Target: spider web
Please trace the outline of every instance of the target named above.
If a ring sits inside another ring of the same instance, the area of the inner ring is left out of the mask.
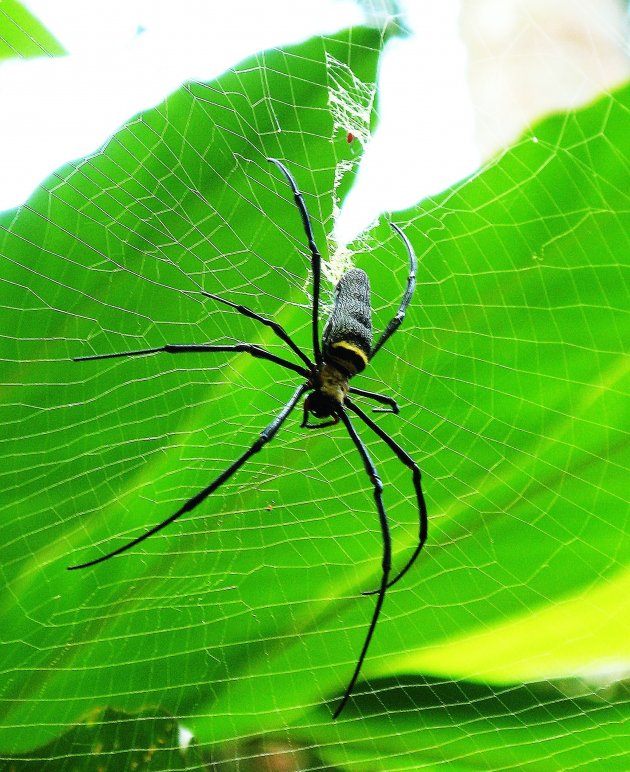
[[[278,320],[307,352],[311,346],[309,259],[301,224],[286,183],[265,157],[284,159],[305,195],[319,245],[328,247],[323,307],[330,303],[333,279],[353,263],[371,276],[376,331],[383,328],[398,305],[408,270],[403,247],[384,217],[347,251],[337,250],[329,234],[375,124],[375,81],[379,55],[391,30],[358,28],[288,48],[262,52],[209,83],[189,82],[157,107],[133,118],[96,153],[58,170],[23,206],[2,216],[3,467],[2,755],[27,754],[24,764],[87,765],[86,745],[112,768],[125,768],[133,751],[147,768],[253,768],[289,757],[298,769],[528,768],[624,767],[627,739],[628,602],[627,369],[628,140],[629,91],[621,89],[586,108],[542,121],[477,175],[391,219],[403,224],[420,258],[418,288],[404,325],[356,385],[395,396],[403,410],[376,419],[421,465],[430,517],[430,540],[416,567],[389,594],[353,700],[336,724],[329,717],[353,670],[375,601],[359,594],[378,584],[382,546],[369,482],[342,427],[308,434],[299,428],[299,408],[268,447],[199,508],[126,555],[81,573],[64,568],[116,548],[166,517],[238,458],[287,401],[297,381],[291,375],[244,355],[185,355],[72,363],[73,357],[183,343],[257,343],[280,356],[291,356],[269,330],[199,295],[202,288]],[[402,566],[417,538],[417,516],[409,472],[357,421],[383,480],[397,566]],[[180,749],[184,730],[194,736],[194,749]],[[99,728],[77,740],[77,725]]]

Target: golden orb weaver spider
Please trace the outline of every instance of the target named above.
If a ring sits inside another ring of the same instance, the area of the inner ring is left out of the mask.
[[[285,406],[248,449],[209,485],[186,501],[174,514],[126,544],[102,556],[80,564],[69,566],[69,570],[83,569],[105,561],[136,546],[195,508],[229,479],[256,453],[273,439],[304,394],[302,429],[319,429],[342,422],[357,450],[373,487],[383,543],[382,572],[379,588],[362,594],[377,596],[370,624],[354,670],[339,704],[333,714],[335,720],[346,705],[361,671],[381,610],[387,589],[399,581],[414,564],[426,540],[428,521],[419,468],[412,458],[351,399],[350,394],[369,399],[387,407],[375,408],[374,412],[400,412],[397,403],[391,397],[350,386],[350,379],[362,371],[385,343],[401,325],[415,289],[417,259],[408,238],[395,223],[390,224],[404,242],[410,263],[407,285],[397,312],[373,346],[369,279],[362,269],[351,269],[342,276],[336,287],[333,308],[324,328],[320,345],[319,322],[321,259],[314,238],[310,219],[303,196],[290,172],[278,159],[269,158],[288,181],[301,217],[310,252],[313,281],[312,322],[313,360],[302,351],[280,325],[248,308],[207,292],[201,293],[268,327],[302,360],[303,364],[297,364],[269,352],[255,344],[239,343],[232,345],[169,345],[143,350],[77,357],[74,361],[84,361],[148,355],[163,352],[173,354],[192,352],[240,352],[269,361],[299,374],[305,381],[299,385]],[[385,443],[399,460],[411,470],[419,515],[419,539],[412,555],[394,578],[390,580],[391,564],[391,542],[388,522],[382,498],[383,485],[366,447],[346,412],[352,412]],[[309,415],[325,421],[309,424]]]

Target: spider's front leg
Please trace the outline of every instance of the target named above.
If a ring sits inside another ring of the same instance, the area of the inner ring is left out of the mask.
[[[86,568],[105,561],[134,547],[166,527],[184,514],[193,510],[239,470],[250,457],[261,450],[263,446],[273,439],[308,387],[307,383],[298,387],[282,410],[262,432],[250,448],[246,451],[209,485],[186,502],[171,516],[136,538],[120,547],[106,554],[85,563],[69,566],[67,570],[74,570]]]
[[[382,498],[383,485],[365,445],[357,433],[345,411],[340,406],[339,415],[346,428],[362,459],[365,470],[369,477],[374,489],[374,497],[378,513],[383,543],[382,568],[381,582],[376,603],[368,630],[355,669],[341,701],[333,715],[333,719],[337,718],[345,706],[350,696],[358,678],[380,615],[386,592],[391,565],[392,549],[388,523]]]
[[[406,574],[416,561],[426,541],[428,532],[428,516],[421,483],[421,472],[417,464],[405,450],[397,443],[362,410],[350,400],[346,399],[346,405],[352,411],[381,439],[387,444],[401,462],[411,470],[414,488],[416,495],[419,517],[419,533],[417,546],[408,561],[394,578],[387,584],[388,588],[394,585]],[[377,589],[363,592],[364,595],[371,595],[381,592]]]

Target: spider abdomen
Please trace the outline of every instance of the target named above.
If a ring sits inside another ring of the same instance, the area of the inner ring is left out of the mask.
[[[322,339],[324,360],[351,377],[365,369],[369,361],[372,342],[372,331],[369,278],[363,270],[354,268],[343,275],[336,287],[333,309],[324,329]]]

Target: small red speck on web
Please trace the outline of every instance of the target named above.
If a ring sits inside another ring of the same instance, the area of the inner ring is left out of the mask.
[[[347,134],[347,142],[350,143],[355,139],[355,135],[353,133],[349,132]]]

